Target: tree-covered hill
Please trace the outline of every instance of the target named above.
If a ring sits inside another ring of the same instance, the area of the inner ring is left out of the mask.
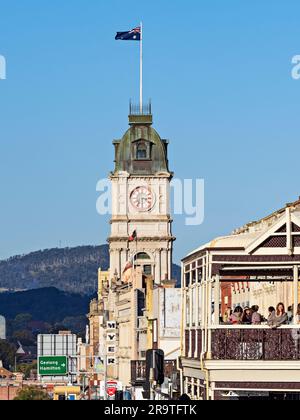
[[[92,246],[85,246],[70,248],[59,249],[59,248],[40,251],[21,256],[16,256],[4,261],[0,261],[0,289],[11,291],[18,291],[35,289],[53,287],[66,292],[84,295],[92,295],[97,289],[97,274],[99,266],[104,270],[107,270],[109,265],[109,250],[107,245],[94,247]],[[178,285],[180,284],[180,267],[174,265],[174,277],[177,281]]]
[[[52,324],[60,322],[66,318],[71,317],[85,316],[89,310],[90,297],[73,294],[61,291],[54,288],[42,288],[44,289],[32,290],[23,292],[9,293],[4,293],[0,294],[0,313],[8,319],[14,319],[20,314],[30,314],[32,319]]]
[[[55,249],[34,252],[27,255],[13,257],[5,261],[0,261],[0,288],[7,289],[11,291],[20,290],[26,290],[50,287],[54,287],[60,290],[78,294],[91,295],[96,291],[97,285],[97,274],[99,266],[104,270],[108,269],[109,254],[107,245],[105,245],[100,247],[85,246],[73,248]]]

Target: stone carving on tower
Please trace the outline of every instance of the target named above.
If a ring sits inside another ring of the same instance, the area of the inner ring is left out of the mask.
[[[141,267],[144,273],[153,276],[156,284],[160,284],[164,281],[172,279],[172,258],[174,238],[172,232],[172,222],[170,206],[170,185],[173,175],[168,166],[168,141],[162,139],[152,126],[153,121],[151,107],[144,109],[142,114],[130,111],[129,120],[130,127],[121,140],[117,140],[113,142],[115,149],[115,169],[110,175],[112,186],[112,206],[111,233],[109,238],[110,250],[110,279],[117,273],[120,279],[127,267]]]

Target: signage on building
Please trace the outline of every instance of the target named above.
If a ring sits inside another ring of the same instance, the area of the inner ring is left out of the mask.
[[[107,336],[107,341],[110,342],[115,342],[116,340],[116,333],[108,333]]]
[[[108,381],[107,384],[107,391],[106,389],[107,394],[109,397],[113,397],[116,394],[118,386],[118,382],[116,381]]]
[[[116,350],[115,346],[108,346],[107,349],[107,354],[115,354]]]
[[[116,330],[116,322],[114,321],[108,321],[107,324],[107,329],[110,330]]]
[[[123,387],[121,382],[114,380],[108,380],[106,384],[106,393],[110,398],[115,396],[116,392],[118,391],[122,391]],[[101,380],[100,385],[100,396],[103,397],[104,397],[105,382]]]
[[[116,321],[108,321],[107,324],[107,330],[108,330],[106,338],[107,344],[107,354],[108,356],[107,361],[107,365],[110,366],[114,366],[116,363],[116,358],[115,356],[117,351],[116,344],[115,344],[117,340],[117,332],[116,334],[117,325]]]
[[[107,365],[110,366],[115,365],[116,363],[116,358],[114,357],[108,357],[107,361]]]
[[[39,376],[66,376],[68,373],[68,358],[65,356],[45,356],[43,357],[39,357],[38,360],[38,372]]]

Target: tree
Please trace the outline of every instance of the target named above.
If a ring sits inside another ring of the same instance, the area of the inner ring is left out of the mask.
[[[27,346],[34,346],[36,342],[34,335],[30,331],[26,330],[17,330],[19,331],[15,331],[12,336],[12,341],[14,342],[18,342],[18,341],[22,343],[22,345]]]
[[[0,359],[3,363],[4,367],[9,370],[12,366],[14,366],[15,361],[16,347],[6,341],[2,340],[0,340]]]
[[[25,379],[29,379],[32,372],[37,371],[37,362],[35,362],[31,364],[22,364],[18,365],[17,370],[19,372],[24,374]]]
[[[14,321],[15,323],[15,327],[21,330],[22,329],[26,329],[28,324],[32,319],[32,315],[28,313],[21,313],[16,316]]]
[[[78,334],[82,334],[84,335],[86,330],[87,320],[86,316],[78,316],[76,317],[66,317],[62,322],[63,325],[67,327],[66,328],[74,333]]]
[[[17,396],[14,400],[19,401],[26,401],[24,400],[31,401],[47,401],[51,400],[51,399],[48,394],[44,391],[35,387],[26,387],[19,391],[19,392]]]

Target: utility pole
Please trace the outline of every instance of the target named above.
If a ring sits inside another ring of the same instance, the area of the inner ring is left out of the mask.
[[[104,399],[106,402],[107,398],[107,356],[105,351],[104,360]]]
[[[150,397],[153,402],[155,399],[155,387],[156,383],[155,378],[156,358],[156,354],[155,351],[152,351],[152,366],[153,366],[150,370]]]
[[[99,344],[99,357],[102,361],[103,359],[104,371],[104,399],[106,402],[107,398],[107,381],[108,377],[107,372],[108,362],[106,346],[106,340],[107,338],[105,334],[105,342],[101,344]]]

